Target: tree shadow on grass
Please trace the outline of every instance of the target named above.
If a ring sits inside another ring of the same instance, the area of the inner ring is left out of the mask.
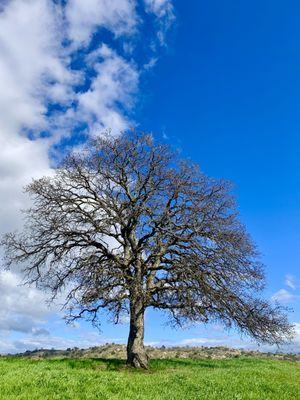
[[[102,364],[103,365],[105,365],[107,370],[116,371],[124,370],[126,367],[126,361],[123,359],[109,358],[111,359],[99,358],[93,358],[92,360],[97,363],[98,362]]]
[[[231,364],[226,362],[218,360],[206,360],[184,359],[150,359],[149,366],[149,370],[140,370],[127,366],[125,360],[117,359],[113,359],[93,358],[93,361],[99,362],[103,365],[106,365],[107,370],[119,371],[123,371],[125,370],[135,372],[146,372],[150,373],[173,369],[192,368],[219,369],[232,368]]]
[[[220,369],[228,368],[232,368],[231,363],[226,362],[227,360],[209,360],[187,359],[150,359],[149,368],[148,370],[140,370],[127,366],[125,359],[95,357],[95,358],[82,359],[78,358],[53,360],[52,361],[66,364],[73,369],[96,369],[110,371],[117,371],[121,372],[127,371],[135,373],[143,372],[146,373],[152,373],[166,370],[170,370],[186,368]]]
[[[69,367],[73,369],[99,369],[116,371],[124,369],[126,366],[125,360],[112,358],[108,359],[104,358],[85,358],[87,359],[79,358],[63,358],[65,359],[53,360],[51,361],[65,364]]]
[[[127,366],[124,359],[111,358],[91,357],[93,358],[81,359],[67,359],[63,360],[68,366],[72,368],[82,369],[88,369],[112,371],[122,371],[127,370],[138,371],[135,369]]]

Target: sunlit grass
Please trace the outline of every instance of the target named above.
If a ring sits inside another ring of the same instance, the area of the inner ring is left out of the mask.
[[[281,400],[294,399],[300,400],[300,362],[271,360],[242,357],[225,360],[193,360],[189,359],[153,360],[149,371],[136,371],[126,368],[123,361],[117,360],[89,359],[33,360],[21,358],[0,358],[0,399],[22,399],[26,400],[43,399],[83,399],[124,400],[128,399],[183,400],[189,399],[218,400],[239,400],[243,399],[260,400]]]

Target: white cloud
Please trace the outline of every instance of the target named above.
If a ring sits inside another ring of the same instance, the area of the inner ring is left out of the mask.
[[[299,298],[300,298],[300,296],[296,295],[295,295],[291,293],[285,289],[281,289],[275,293],[271,298],[272,301],[276,301],[280,303],[289,303]]]
[[[158,59],[157,57],[153,57],[145,64],[144,65],[144,69],[147,70],[151,70],[157,63]]]
[[[0,313],[0,332],[7,331],[7,332],[14,331],[25,333],[31,333],[35,335],[46,332],[47,331],[39,326],[44,324],[44,318],[51,313],[45,303],[45,295],[39,291],[32,287],[26,287],[21,285],[21,280],[18,275],[10,271],[2,271],[0,274],[0,302],[1,306]]]
[[[272,346],[266,345],[261,346],[261,351],[269,351],[274,352],[279,351],[285,353],[300,353],[300,323],[298,322],[293,322],[294,328],[294,336],[290,343],[285,343],[287,344],[281,345],[278,349],[276,346]]]
[[[172,1],[170,0],[144,0],[146,6],[146,10],[153,13],[159,17],[163,17],[168,14],[172,12],[173,12],[173,8]]]
[[[102,132],[105,127],[109,127],[114,131],[118,132],[123,130],[128,127],[128,122],[124,114],[120,109],[120,105],[129,109],[133,106],[134,102],[132,95],[137,92],[138,82],[138,73],[134,65],[130,64],[105,45],[102,45],[95,54],[90,55],[90,58],[101,57],[103,61],[94,63],[94,68],[97,74],[89,90],[83,93],[78,96],[78,111],[80,118],[86,121],[90,127],[92,133]]]
[[[180,345],[185,346],[213,346],[222,345],[224,344],[224,340],[223,339],[207,338],[202,338],[198,337],[196,338],[191,338],[185,339],[180,342]]]
[[[76,347],[81,348],[87,348],[95,346],[99,346],[106,343],[124,343],[124,340],[119,338],[108,338],[94,332],[86,331],[82,331],[77,334],[69,337],[64,337],[56,335],[51,337],[47,332],[41,332],[37,335],[30,335],[17,339],[11,339],[4,336],[0,337],[0,354],[11,353],[16,353],[23,352],[27,350],[44,349],[48,349],[55,348],[53,349],[63,350]]]
[[[44,143],[36,143],[34,146],[29,140],[24,137],[16,137],[13,131],[10,135],[8,130],[1,130],[1,121],[0,123],[0,130],[2,134],[0,141],[1,154],[0,159],[0,234],[9,230],[13,230],[17,228],[20,220],[20,209],[28,206],[28,199],[23,195],[22,190],[23,186],[29,182],[32,178],[49,173],[49,165],[47,155],[47,148]]]
[[[80,46],[88,44],[96,28],[103,27],[113,32],[116,36],[132,34],[137,23],[137,16],[135,10],[135,1],[131,0],[69,0],[66,9],[66,17],[68,25],[68,36],[73,42],[75,46]]]
[[[0,170],[0,233],[18,228],[20,218],[20,209],[26,207],[27,199],[22,193],[22,189],[32,178],[49,173],[48,146],[47,141],[30,141],[23,132],[23,128],[41,129],[45,124],[44,115],[45,108],[43,96],[47,96],[47,79],[54,76],[59,77],[59,72],[63,68],[61,62],[54,57],[50,39],[45,35],[45,25],[48,13],[48,6],[47,2],[12,1],[0,14]],[[40,328],[41,318],[48,314],[41,293],[31,288],[19,287],[20,279],[14,272],[0,272],[0,331],[5,332],[15,331],[19,332],[37,334]],[[50,25],[55,22],[50,18]],[[9,343],[6,349],[11,349]],[[31,19],[36,22],[31,24]],[[54,69],[49,72],[49,67]]]
[[[144,0],[145,6],[147,12],[153,14],[157,17],[157,24],[158,28],[157,33],[157,37],[160,45],[166,45],[165,37],[167,32],[171,26],[175,19],[173,5],[171,0]],[[153,48],[156,49],[156,44],[153,42]]]
[[[0,165],[0,231],[15,228],[20,206],[24,206],[24,198],[21,194],[23,186],[33,177],[47,173],[49,169],[49,161],[47,155],[49,143],[45,140],[29,140],[23,130],[27,128],[33,131],[45,129],[47,123],[45,118],[46,104],[53,94],[50,81],[61,87],[60,99],[65,101],[68,97],[69,87],[73,80],[73,74],[67,70],[66,63],[60,53],[60,45],[58,13],[52,2],[46,0],[34,1],[19,0],[9,2],[0,15],[0,144],[1,148]]]
[[[294,276],[288,273],[285,277],[285,282],[284,280],[285,285],[291,290],[288,290],[283,288],[276,292],[271,298],[272,301],[277,301],[277,302],[285,304],[293,302],[300,299],[300,295],[294,292],[297,288],[296,280]],[[290,291],[292,290],[293,292]]]
[[[41,128],[45,125],[44,116],[45,104],[52,93],[56,94],[60,91],[59,98],[64,101],[69,97],[68,91],[70,84],[74,83],[74,74],[67,68],[68,60],[61,45],[62,37],[62,28],[59,9],[49,0],[33,0],[29,1],[23,0],[12,0],[0,15],[0,51],[1,57],[0,66],[1,122],[20,124],[22,127]],[[14,107],[10,107],[13,103]]]
[[[275,353],[279,351],[283,353],[300,353],[300,322],[293,322],[295,335],[291,341],[278,347],[276,345],[260,344],[249,338],[239,336],[233,332],[227,335],[225,334],[220,335],[217,331],[213,332],[208,327],[209,333],[202,335],[190,337],[180,340],[164,340],[152,342],[147,342],[146,345],[158,347],[164,345],[169,347],[176,346],[185,346],[196,347],[200,346],[209,347],[225,346],[231,348],[241,349],[265,352],[271,352]]]
[[[296,288],[296,284],[295,277],[289,274],[285,276],[285,282],[286,286],[287,286],[292,289],[295,290]]]
[[[289,346],[290,349],[291,347],[291,351],[298,352],[300,352],[300,323],[294,323],[294,328],[295,334],[294,338],[292,342]]]

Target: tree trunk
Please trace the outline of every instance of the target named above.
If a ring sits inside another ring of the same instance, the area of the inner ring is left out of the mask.
[[[131,303],[130,310],[130,328],[127,346],[127,365],[137,368],[141,368],[148,369],[148,357],[145,350],[144,345],[144,308],[140,300]]]

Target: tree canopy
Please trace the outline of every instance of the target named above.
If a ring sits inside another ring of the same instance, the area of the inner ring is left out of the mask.
[[[25,189],[32,198],[32,207],[25,211],[24,230],[20,233],[8,233],[3,240],[6,251],[6,266],[20,263],[27,282],[50,292],[54,299],[61,290],[67,291],[66,305],[69,321],[85,316],[97,325],[102,308],[108,310],[115,322],[119,322],[124,313],[130,313],[130,329],[128,343],[128,363],[137,367],[147,367],[147,357],[144,347],[144,311],[149,307],[166,311],[172,324],[181,326],[187,322],[205,323],[216,320],[229,328],[233,325],[259,342],[282,343],[291,334],[291,327],[279,306],[273,305],[258,295],[265,283],[263,268],[255,246],[238,218],[234,199],[228,182],[207,177],[196,164],[188,160],[183,160],[167,145],[155,142],[151,135],[131,132],[115,137],[104,135],[90,142],[84,151],[69,155],[53,176],[35,180]]]

